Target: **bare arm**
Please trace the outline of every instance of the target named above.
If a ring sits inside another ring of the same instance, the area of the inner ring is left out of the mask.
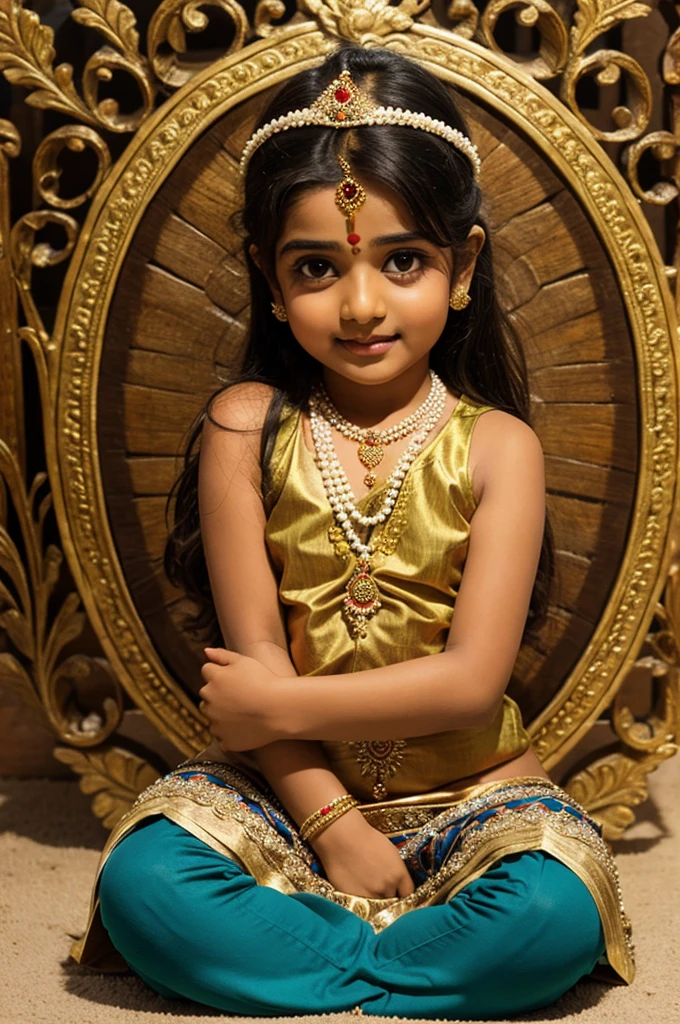
[[[272,693],[282,684],[296,673],[289,656],[275,579],[267,555],[265,541],[265,515],[260,495],[259,449],[261,429],[272,391],[260,385],[248,385],[229,390],[216,413],[224,424],[249,433],[225,431],[207,423],[202,437],[199,491],[202,536],[216,610],[225,641],[249,663],[268,673],[269,690],[255,696],[260,712],[272,702]],[[403,896],[413,891],[413,881],[391,840],[370,826],[356,808],[330,824],[312,843],[332,884],[339,890],[365,896]],[[250,744],[258,766],[293,819],[300,824],[307,816],[347,790],[331,770],[320,744],[297,738]]]
[[[202,537],[218,619],[225,641],[232,650],[253,658],[281,677],[297,676],[289,656],[276,583],[267,555],[264,539],[265,515],[260,494],[259,450],[261,429],[272,392],[263,385],[243,385],[227,391],[212,413],[219,422],[239,432],[223,430],[207,421],[202,438],[199,480],[199,502]],[[329,767],[321,745],[301,739],[275,741],[254,751],[258,766],[290,814],[298,823],[323,804],[346,791]]]

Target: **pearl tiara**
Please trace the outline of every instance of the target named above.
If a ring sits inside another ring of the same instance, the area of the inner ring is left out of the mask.
[[[359,90],[351,78],[349,71],[343,71],[321,94],[310,107],[292,111],[265,124],[254,133],[245,145],[240,162],[240,170],[243,174],[252,155],[263,143],[273,135],[291,128],[315,125],[338,128],[350,128],[363,125],[402,125],[416,128],[441,137],[465,154],[473,165],[475,176],[479,176],[481,163],[477,149],[470,139],[460,131],[427,115],[397,108],[380,106]]]

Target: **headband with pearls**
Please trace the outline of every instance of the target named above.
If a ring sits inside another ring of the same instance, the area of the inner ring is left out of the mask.
[[[355,85],[348,71],[343,71],[322,93],[310,107],[292,111],[269,122],[257,130],[246,144],[239,162],[242,175],[252,155],[273,134],[293,128],[315,125],[338,128],[351,128],[364,125],[402,125],[416,128],[441,137],[465,154],[472,164],[475,175],[479,176],[481,164],[477,149],[470,139],[460,131],[427,115],[389,106],[378,106]]]

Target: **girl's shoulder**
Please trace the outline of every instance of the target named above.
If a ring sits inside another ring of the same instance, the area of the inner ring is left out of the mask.
[[[518,486],[529,477],[542,474],[544,457],[541,443],[536,433],[530,425],[515,415],[492,407],[485,407],[483,414],[478,416],[471,439],[469,455],[469,471],[475,494],[478,500],[486,486],[501,476],[505,478],[514,474]]]
[[[256,431],[262,429],[268,410],[275,393],[274,386],[254,381],[247,381],[229,386],[215,396],[210,405],[210,418],[220,427],[233,430],[248,431]]]

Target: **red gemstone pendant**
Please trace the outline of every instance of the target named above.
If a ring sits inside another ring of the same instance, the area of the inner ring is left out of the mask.
[[[352,199],[356,196],[357,192],[357,186],[353,183],[347,183],[342,185],[343,195],[348,199]]]
[[[355,233],[350,233],[347,237],[347,242],[352,246],[357,246],[361,239],[359,235]]]
[[[334,95],[337,102],[342,103],[346,103],[351,99],[351,94],[349,90],[345,87],[341,87],[336,90]]]

